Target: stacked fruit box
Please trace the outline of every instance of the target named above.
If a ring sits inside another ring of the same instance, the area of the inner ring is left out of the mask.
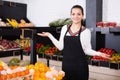
[[[0,80],[62,80],[63,76],[64,78],[65,73],[62,71],[61,70],[59,71],[56,70],[55,67],[49,68],[51,67],[47,67],[44,63],[39,62],[35,63],[35,65],[32,64],[28,65],[21,67],[23,66],[7,66],[7,64],[3,63],[5,62],[0,61]]]
[[[109,67],[115,69],[120,69],[120,53],[116,53],[112,55],[111,58]]]
[[[98,66],[109,67],[110,65],[109,60],[105,58],[98,56],[93,56],[91,59],[91,64],[94,65]],[[108,55],[112,56],[112,53],[113,55],[116,51],[113,49],[106,48],[102,48],[97,51],[102,52]]]

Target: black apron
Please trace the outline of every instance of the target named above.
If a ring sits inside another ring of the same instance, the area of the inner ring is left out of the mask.
[[[80,28],[78,36],[66,36],[66,34],[70,28],[71,27],[69,27],[65,34],[64,40],[64,44],[63,57],[62,68],[65,73],[65,75],[64,80],[88,80],[89,72],[87,60],[84,52],[82,48],[81,42],[80,40],[80,36],[81,30]]]

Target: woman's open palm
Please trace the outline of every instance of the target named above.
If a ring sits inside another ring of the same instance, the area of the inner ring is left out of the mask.
[[[47,36],[51,33],[47,32],[43,32],[41,33],[37,33],[37,35],[44,37],[49,37]]]

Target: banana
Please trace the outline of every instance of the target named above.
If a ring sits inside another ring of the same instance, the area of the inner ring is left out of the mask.
[[[11,20],[8,18],[6,19],[13,28],[17,28],[18,27],[18,23],[15,19],[11,19]]]

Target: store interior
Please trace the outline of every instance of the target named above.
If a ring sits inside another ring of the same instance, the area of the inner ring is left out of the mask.
[[[74,4],[78,4],[83,6],[85,15],[84,16],[84,20],[83,22],[86,28],[87,27],[91,32],[91,39],[92,47],[94,50],[103,52],[110,55],[111,59],[111,60],[96,56],[91,56],[87,55],[86,57],[88,61],[89,67],[89,80],[120,80],[120,43],[119,45],[120,37],[120,16],[119,18],[120,10],[119,12],[120,4],[119,6],[120,1],[118,0],[71,0],[73,1],[67,0],[63,1],[63,0],[58,1],[54,0],[53,1],[49,1],[43,0],[45,1],[35,0],[36,1],[30,0],[1,0],[0,3],[0,80],[31,80],[31,77],[33,80],[61,80],[64,76],[64,72],[62,72],[62,66],[63,52],[57,49],[49,39],[49,38],[45,37],[41,37],[36,34],[45,31],[47,31],[51,33],[55,38],[59,39],[60,33],[62,26],[63,26],[70,23],[71,22],[70,17],[70,9]],[[45,74],[47,74],[47,70],[51,70],[50,75],[45,78]],[[20,74],[16,75],[12,72],[13,73],[10,72],[15,70],[18,71],[16,74],[18,73]],[[42,74],[41,72],[37,72],[38,69],[38,68],[43,69]],[[38,73],[42,75],[41,78],[36,76],[39,74],[34,74]],[[51,75],[51,73],[57,73],[57,76],[53,75]],[[8,70],[5,71],[6,68],[12,68]],[[51,79],[50,78],[50,76],[54,76]],[[27,70],[29,70],[28,74]],[[68,3],[70,4],[65,4]]]

